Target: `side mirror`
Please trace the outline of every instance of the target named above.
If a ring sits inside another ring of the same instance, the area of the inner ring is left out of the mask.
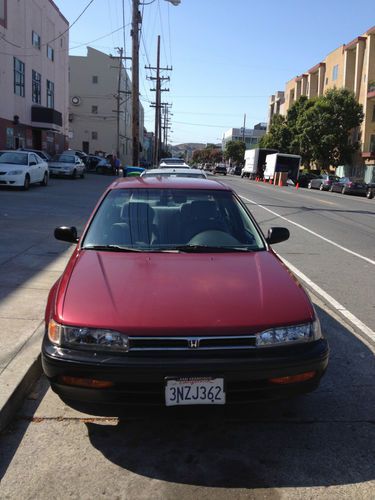
[[[77,228],[73,226],[71,227],[62,226],[60,227],[55,228],[54,233],[54,237],[59,240],[64,241],[71,243],[77,243],[79,239],[77,233]]]
[[[268,230],[268,234],[266,240],[268,244],[274,244],[279,243],[288,239],[289,239],[290,234],[288,229],[283,227],[272,227]]]
[[[35,166],[37,163],[34,161],[30,161],[29,166]]]

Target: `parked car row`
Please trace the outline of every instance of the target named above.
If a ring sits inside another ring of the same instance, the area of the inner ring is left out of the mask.
[[[323,174],[319,175],[309,174],[304,174],[310,176],[310,178],[307,182],[307,189],[313,189],[326,190],[332,192],[339,192],[343,194],[356,194],[364,196],[370,199],[374,198],[375,190],[375,185],[367,184],[361,179],[353,177],[344,177],[340,178],[334,175]],[[300,182],[300,186],[303,187],[301,184]]]

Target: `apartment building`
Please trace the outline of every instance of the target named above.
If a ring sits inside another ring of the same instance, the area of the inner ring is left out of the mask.
[[[253,129],[243,128],[232,128],[228,130],[223,134],[222,145],[222,149],[224,150],[227,142],[232,141],[244,141],[247,149],[251,149],[256,147],[260,140],[265,134],[267,125],[266,123],[259,123],[255,125]]]
[[[284,92],[278,92],[270,98],[268,115],[270,119],[276,114],[286,114],[288,110],[299,97],[304,95],[310,98],[322,95],[330,88],[346,88],[354,92],[358,102],[362,104],[364,113],[364,120],[361,126],[359,137],[361,145],[358,156],[353,162],[360,162],[366,165],[375,165],[375,26],[348,43],[341,46],[329,53],[324,60],[319,62],[299,76],[293,78],[286,83]],[[276,107],[278,98],[280,105]]]
[[[87,47],[87,56],[70,56],[69,60],[70,98],[69,111],[70,139],[69,144],[72,149],[80,149],[88,153],[102,152],[108,154],[118,154],[123,164],[132,165],[132,143],[131,82],[120,59],[106,54],[91,47]],[[143,135],[144,113],[140,104],[140,146],[142,150],[144,145]],[[120,70],[120,89],[118,88]]]
[[[67,146],[68,124],[68,72],[69,24],[52,0],[0,0],[0,149],[26,147],[45,150],[52,154],[62,151]]]

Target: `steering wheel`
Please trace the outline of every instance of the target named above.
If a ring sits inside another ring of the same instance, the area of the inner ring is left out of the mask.
[[[235,238],[227,232],[219,230],[208,230],[195,234],[188,242],[189,245],[196,245],[219,246],[228,246],[241,245],[240,241]]]

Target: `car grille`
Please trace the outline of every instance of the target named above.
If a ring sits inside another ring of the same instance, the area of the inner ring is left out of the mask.
[[[254,334],[250,336],[245,336],[193,337],[129,337],[129,352],[170,351],[189,351],[194,352],[198,351],[219,350],[238,350],[251,349],[256,346],[256,338]]]

